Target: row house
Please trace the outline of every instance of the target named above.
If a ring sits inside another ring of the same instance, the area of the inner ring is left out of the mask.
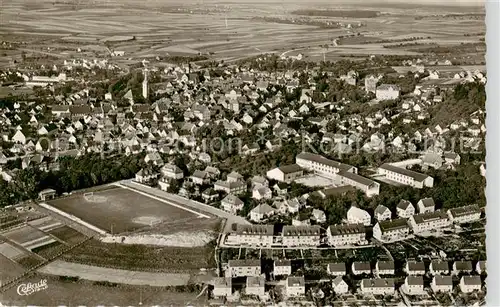
[[[473,267],[471,261],[455,261],[453,264],[452,273],[453,275],[457,275],[463,273],[465,273],[470,274],[472,270],[473,272]]]
[[[408,276],[405,278],[405,282],[401,288],[401,291],[406,294],[411,295],[421,295],[426,293],[424,290],[424,285],[423,276]]]
[[[366,244],[366,230],[364,224],[350,224],[346,225],[332,225],[327,228],[327,236],[328,244],[331,246],[359,245]]]
[[[344,263],[329,263],[327,266],[327,271],[329,275],[336,276],[342,276],[346,275],[346,264]]]
[[[245,259],[241,260],[228,260],[228,266],[226,272],[226,277],[240,277],[257,276],[261,276],[261,261],[253,259]]]
[[[376,262],[376,266],[375,269],[377,274],[380,275],[394,275],[395,273],[395,266],[394,261],[380,261],[380,260]]]
[[[480,291],[482,287],[481,279],[480,276],[474,275],[476,276],[463,276],[460,280],[459,286],[460,290],[464,293],[470,293],[476,291]]]
[[[434,179],[430,176],[409,170],[386,163],[378,168],[378,174],[383,175],[387,179],[397,182],[401,184],[406,185],[417,188],[429,187],[433,187]]]
[[[256,225],[236,224],[232,224],[233,230],[229,233],[227,235],[225,243],[229,245],[238,245],[261,246],[271,246],[273,243],[273,239],[274,229],[273,225]]]
[[[390,295],[394,294],[395,290],[395,285],[394,280],[390,278],[389,279],[375,278],[373,279],[363,279],[361,282],[361,291],[363,294],[382,295]]]
[[[285,292],[285,296],[288,298],[296,297],[300,297],[305,295],[305,280],[303,276],[297,277],[295,277],[289,276],[286,281]]]
[[[425,271],[425,266],[424,262],[414,261],[407,261],[405,266],[404,271],[409,275],[425,275],[426,269]]]
[[[289,260],[283,259],[285,260],[277,259],[279,260],[274,260],[273,267],[273,275],[276,276],[286,276],[291,275],[291,261]]]
[[[391,220],[381,221],[376,224],[373,229],[373,237],[382,242],[393,242],[403,240],[409,236],[410,228],[406,219],[397,219]]]
[[[260,297],[258,298],[263,298],[265,295],[265,278],[261,276],[250,276],[246,278],[246,283],[245,294],[248,295],[254,295]]]
[[[214,283],[213,296],[217,298],[222,298],[227,297],[232,295],[232,278],[230,277],[217,277],[214,279]]]
[[[370,274],[372,273],[371,268],[371,266],[369,262],[353,262],[351,267],[353,275]]]
[[[446,213],[439,211],[435,211],[437,212],[432,212],[414,215],[409,218],[410,225],[414,233],[418,234],[422,232],[429,231],[445,227],[452,225]]]
[[[292,226],[288,225],[283,227],[282,233],[283,239],[283,246],[316,246],[320,245],[320,226],[316,225],[312,226]]]
[[[446,261],[436,260],[432,260],[429,267],[429,271],[431,275],[446,275],[450,273],[449,266],[448,262]]]
[[[447,212],[448,217],[451,222],[456,224],[469,223],[474,222],[480,220],[481,215],[481,211],[479,207],[476,205],[468,205],[470,206],[466,206],[455,208],[449,209]]]
[[[433,277],[431,284],[431,289],[436,293],[440,292],[447,293],[452,292],[453,290],[453,281],[451,276],[447,276],[437,275]]]

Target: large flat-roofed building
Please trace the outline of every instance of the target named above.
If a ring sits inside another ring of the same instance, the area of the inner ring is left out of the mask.
[[[378,168],[378,174],[384,175],[386,179],[405,185],[411,186],[417,188],[429,187],[433,187],[434,179],[428,175],[416,172],[399,167],[386,163]]]
[[[332,225],[327,228],[327,236],[328,244],[333,246],[358,245],[367,243],[366,238],[366,227],[362,224],[345,224],[343,225]]]

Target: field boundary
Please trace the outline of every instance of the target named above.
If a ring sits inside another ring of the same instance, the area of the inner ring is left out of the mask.
[[[105,231],[71,214],[65,212],[59,209],[49,205],[46,203],[39,203],[38,205],[46,209],[63,216],[69,219],[74,222],[78,223],[104,236],[108,235],[108,232]]]

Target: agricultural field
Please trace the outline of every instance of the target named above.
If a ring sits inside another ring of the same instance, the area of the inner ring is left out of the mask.
[[[162,233],[175,232],[183,225],[190,225],[191,231],[198,222],[203,220],[198,213],[190,210],[172,206],[160,200],[127,189],[116,187],[116,188],[95,192],[91,201],[82,194],[78,194],[50,201],[49,205],[81,219],[109,233],[114,234],[127,233],[157,227],[163,229]]]
[[[20,245],[27,250],[31,250],[57,241],[53,238],[41,231],[29,226],[21,226],[23,227],[13,229],[3,233],[2,234],[4,237]]]
[[[21,274],[25,271],[24,268],[15,262],[1,254],[0,255],[0,284],[5,282],[20,275]]]
[[[87,238],[86,236],[71,228],[67,226],[63,226],[52,230],[49,233],[60,240],[67,244],[65,245],[71,246],[80,242],[86,239]]]

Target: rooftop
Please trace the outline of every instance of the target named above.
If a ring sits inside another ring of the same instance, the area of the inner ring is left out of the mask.
[[[386,163],[382,165],[381,164],[380,168],[385,170],[403,175],[414,179],[415,181],[420,182],[424,181],[426,179],[430,176],[409,170]]]

